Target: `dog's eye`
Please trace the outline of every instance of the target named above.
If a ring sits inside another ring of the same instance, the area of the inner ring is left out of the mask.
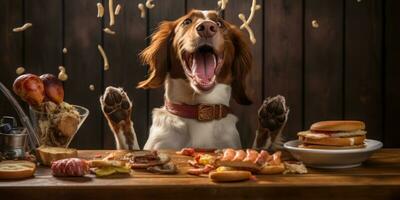
[[[223,26],[222,22],[218,21],[216,23],[219,28],[222,28]]]
[[[192,23],[192,20],[189,18],[188,18],[183,21],[183,25],[188,25]]]

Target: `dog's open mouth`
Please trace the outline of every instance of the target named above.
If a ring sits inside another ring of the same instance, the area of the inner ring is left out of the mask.
[[[183,56],[186,66],[184,67],[186,73],[192,80],[195,86],[199,89],[203,91],[207,91],[211,89],[215,86],[216,79],[216,75],[217,75],[219,71],[223,61],[223,57],[218,55],[211,46],[205,45],[197,48],[195,52],[191,53],[185,52]]]

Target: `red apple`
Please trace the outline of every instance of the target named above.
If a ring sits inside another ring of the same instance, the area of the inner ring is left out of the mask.
[[[53,102],[57,104],[59,104],[63,102],[64,100],[64,91],[62,82],[55,76],[51,74],[44,74],[40,76],[40,78],[43,82],[46,96]]]
[[[24,74],[20,76],[14,81],[13,88],[13,90],[21,99],[25,101],[29,104],[33,106],[37,106],[41,104],[45,98],[44,85],[41,79],[37,76],[33,74]]]

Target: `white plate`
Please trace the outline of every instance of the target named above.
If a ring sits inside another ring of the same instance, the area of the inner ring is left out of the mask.
[[[364,148],[354,149],[342,149],[338,150],[324,149],[315,149],[299,148],[298,146],[300,142],[297,140],[293,140],[285,143],[284,148],[288,150],[297,160],[302,161],[305,165],[310,167],[330,169],[347,168],[356,167],[361,165],[361,163],[368,159],[375,151],[383,147],[382,142],[374,140],[366,139]]]

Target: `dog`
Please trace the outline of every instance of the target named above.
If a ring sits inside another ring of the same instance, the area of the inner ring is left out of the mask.
[[[193,10],[184,16],[174,21],[163,21],[152,37],[150,45],[140,53],[140,57],[144,64],[149,66],[149,73],[148,78],[138,84],[138,88],[149,89],[165,86],[164,106],[160,108],[155,108],[152,113],[152,123],[144,149],[180,149],[185,147],[208,148],[241,148],[239,134],[236,128],[237,117],[232,114],[229,106],[231,97],[239,104],[248,105],[252,103],[245,91],[246,87],[245,81],[252,67],[252,55],[246,38],[237,27],[227,22],[220,17],[217,11],[209,11]],[[282,96],[266,99],[259,112],[259,126],[254,144],[255,148],[270,148],[275,142],[280,140],[280,136],[287,119],[288,109]],[[131,102],[127,98],[122,89],[112,88],[107,88],[104,95],[100,99],[103,112],[112,128],[118,144],[125,142],[128,148],[137,148],[131,140],[137,137],[132,135],[132,130],[127,134],[115,132],[117,126],[127,126],[134,123],[127,123],[126,114],[117,118],[103,108],[113,107],[114,101],[106,102],[107,96],[119,96],[126,101]],[[131,130],[121,127],[117,130]],[[121,111],[113,110],[113,113]]]

